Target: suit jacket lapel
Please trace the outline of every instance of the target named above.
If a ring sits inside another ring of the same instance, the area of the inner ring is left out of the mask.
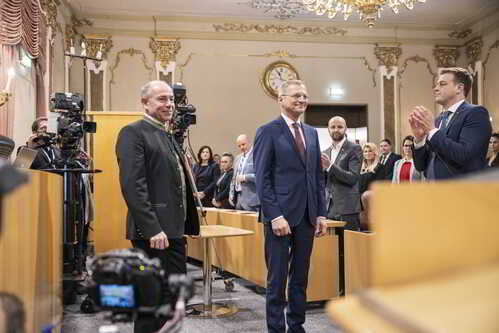
[[[460,116],[462,112],[468,105],[468,104],[465,100],[458,108],[454,113],[452,117],[448,123],[446,127],[445,133],[448,134],[452,124],[456,121],[456,118],[460,117]]]

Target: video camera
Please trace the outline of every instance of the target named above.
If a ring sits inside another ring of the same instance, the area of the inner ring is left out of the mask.
[[[175,115],[172,121],[172,126],[173,134],[177,142],[182,146],[186,129],[191,125],[196,124],[196,114],[195,116],[196,108],[192,104],[188,104],[186,90],[185,86],[181,83],[175,83],[173,87],[175,110],[176,110]]]
[[[111,311],[114,321],[130,321],[140,314],[154,314],[169,318],[173,315],[172,310],[178,298],[185,302],[193,296],[194,290],[193,281],[184,275],[171,275],[167,281],[158,258],[149,259],[143,251],[138,249],[125,249],[121,250],[114,250],[95,257],[89,265],[90,285],[87,289],[89,296],[95,304],[98,311]],[[165,305],[165,299],[171,299],[172,303]]]
[[[84,121],[84,102],[82,96],[78,94],[68,93],[55,93],[51,99],[51,111],[59,113],[60,115],[57,119],[57,134],[56,141],[59,145],[62,155],[65,164],[72,165],[72,159],[75,159],[78,154],[80,141],[85,133],[96,133],[96,128],[97,126],[95,122]],[[46,133],[47,135],[51,135],[51,133]]]

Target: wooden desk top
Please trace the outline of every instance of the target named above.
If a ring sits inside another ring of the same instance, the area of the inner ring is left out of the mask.
[[[349,332],[482,332],[499,332],[499,321],[497,317],[499,306],[499,264],[473,271],[398,287],[373,289],[364,294],[346,297],[345,299],[330,302],[327,306],[327,312],[331,319]]]
[[[199,238],[216,238],[225,237],[242,236],[254,234],[254,232],[248,230],[232,227],[221,225],[201,225],[200,228],[200,234]]]
[[[328,228],[344,227],[346,223],[347,222],[341,221],[340,221],[325,219]]]

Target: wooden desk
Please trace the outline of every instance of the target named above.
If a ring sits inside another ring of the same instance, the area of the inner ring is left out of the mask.
[[[326,222],[329,233],[332,234],[333,230],[338,237],[338,293],[340,297],[345,295],[345,268],[344,245],[344,228],[346,222],[342,221],[332,220],[327,219]]]
[[[356,296],[349,296],[339,301],[331,301],[327,307],[327,312],[331,319],[345,330],[349,332],[381,332],[385,333],[398,332],[467,332],[494,333],[499,332],[499,321],[497,317],[499,306],[499,264],[495,265],[443,277],[401,287],[381,288],[372,289],[367,293]]]
[[[203,241],[203,250],[204,254],[203,261],[203,304],[200,306],[193,306],[197,311],[194,315],[205,318],[214,318],[226,316],[235,313],[237,309],[223,305],[217,305],[212,303],[212,273],[211,250],[209,242],[215,238],[223,238],[230,237],[251,235],[254,232],[247,230],[221,225],[205,225],[200,227],[200,237]]]
[[[58,325],[62,317],[62,261],[63,181],[62,176],[34,170],[21,170],[30,175],[30,180],[27,184],[23,184],[3,198],[2,209],[3,230],[0,236],[0,290],[14,294],[23,301],[26,314],[26,332],[40,332],[44,326]],[[59,332],[61,327],[57,327],[53,332]]]

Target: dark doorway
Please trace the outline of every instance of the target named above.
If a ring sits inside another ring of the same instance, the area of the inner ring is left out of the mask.
[[[327,127],[327,124],[330,118],[334,116],[340,116],[345,119],[349,128],[357,128],[368,127],[367,104],[310,104],[306,112],[304,121],[305,123],[315,127]]]

